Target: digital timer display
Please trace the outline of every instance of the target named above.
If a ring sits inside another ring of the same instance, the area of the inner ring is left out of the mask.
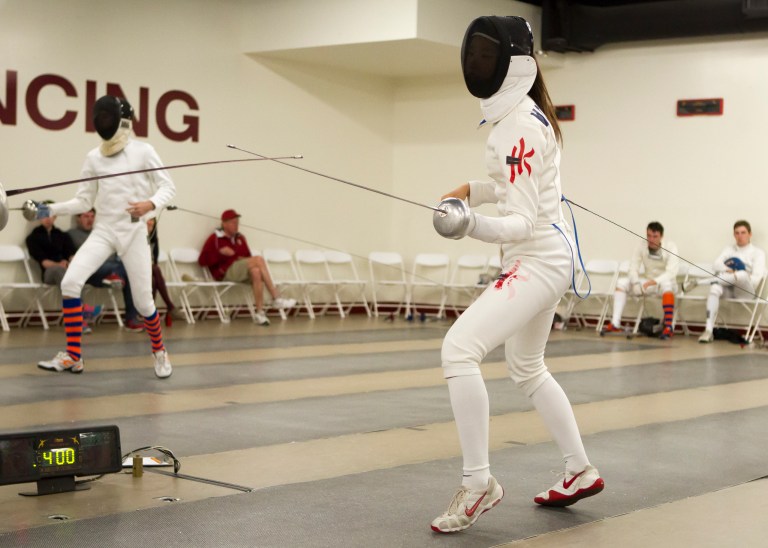
[[[49,475],[53,473],[57,474],[64,471],[76,471],[80,468],[82,461],[80,454],[80,435],[67,437],[56,436],[41,438],[36,441],[35,460],[33,467],[38,467],[41,475]]]
[[[43,480],[60,476],[83,476],[117,472],[122,469],[118,426],[101,426],[79,430],[53,431],[0,435],[0,484],[22,483]]]

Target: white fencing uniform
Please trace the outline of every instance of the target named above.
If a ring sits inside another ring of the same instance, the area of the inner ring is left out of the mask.
[[[750,243],[746,246],[740,247],[735,244],[727,246],[714,262],[713,267],[719,278],[704,279],[701,283],[712,283],[710,293],[719,297],[726,291],[733,297],[736,288],[732,284],[751,293],[755,292],[766,273],[766,259],[764,251]],[[732,258],[739,258],[746,269],[729,272],[730,268],[724,262]],[[740,296],[744,296],[743,292]]]
[[[146,223],[146,218],[154,216],[175,197],[175,186],[165,170],[129,175],[80,183],[74,199],[50,205],[52,215],[68,214],[73,215],[85,212],[95,207],[97,212],[95,224],[89,237],[79,249],[72,261],[62,282],[62,294],[67,297],[79,297],[86,280],[97,270],[110,255],[116,252],[122,260],[131,284],[134,303],[140,314],[148,318],[156,309],[152,294],[152,263]],[[104,156],[98,147],[88,152],[82,171],[82,178],[163,166],[154,148],[149,144],[131,139],[122,151],[108,157]],[[129,202],[152,200],[155,210],[133,223],[128,212]]]
[[[504,342],[510,377],[530,395],[550,376],[544,364],[543,354],[557,304],[571,282],[572,260],[570,229],[564,221],[560,205],[561,197],[559,174],[560,151],[552,128],[532,99],[525,96],[513,110],[493,127],[488,139],[486,158],[488,169],[495,182],[470,181],[470,206],[496,201],[500,217],[475,216],[476,224],[469,236],[487,242],[501,244],[502,274],[456,321],[446,336],[441,352],[445,378],[479,374],[479,364],[488,352]],[[508,164],[508,157],[519,162]]]
[[[676,280],[679,268],[678,248],[674,242],[668,241],[662,241],[661,246],[666,249],[659,249],[653,252],[648,247],[647,243],[640,243],[635,249],[630,262],[628,276],[618,280],[616,288],[628,293],[638,286],[650,280],[656,281],[656,285],[652,285],[645,289],[645,294],[662,294],[668,292],[676,293],[678,288]],[[644,269],[641,277],[641,265]]]

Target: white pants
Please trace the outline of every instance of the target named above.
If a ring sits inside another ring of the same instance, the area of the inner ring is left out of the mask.
[[[645,289],[644,293],[648,295],[661,295],[667,292],[677,293],[678,287],[676,281],[665,281],[660,284],[652,285]],[[615,288],[629,294],[631,289],[634,296],[642,296],[643,293],[636,293],[633,287],[631,287],[629,278],[625,277],[619,279]],[[641,286],[649,279],[642,278],[638,280],[638,284]]]
[[[556,307],[571,281],[571,255],[563,237],[557,235],[543,241],[537,257],[525,256],[505,257],[505,267],[499,280],[491,284],[469,308],[463,312],[447,333],[442,346],[442,362],[445,378],[480,374],[479,364],[489,352],[504,343],[508,370],[511,378],[529,397],[550,375],[544,363],[544,353]]]
[[[132,238],[125,246],[119,245],[115,236],[107,232],[94,229],[75,255],[66,272],[61,284],[61,290],[64,297],[79,297],[86,281],[113,253],[117,252],[123,263],[130,282],[135,307],[142,316],[147,317],[152,315],[156,308],[152,294],[152,264],[150,248],[145,231],[137,230]]]
[[[748,296],[744,291],[754,293],[755,289],[753,286],[748,272],[744,271],[735,271],[733,272],[723,272],[719,274],[719,278],[710,278],[699,281],[699,285],[709,283],[711,284],[706,306],[707,316],[705,330],[712,331],[719,311],[720,298],[725,294],[727,298],[742,297]],[[730,283],[735,285],[726,285]]]

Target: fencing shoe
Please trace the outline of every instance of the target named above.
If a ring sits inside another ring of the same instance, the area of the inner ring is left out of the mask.
[[[667,340],[673,337],[673,332],[671,328],[669,327],[665,327],[659,337],[659,339],[663,340]]]
[[[157,352],[153,352],[155,373],[158,378],[166,378],[171,376],[172,372],[172,366],[166,350],[162,350]]]
[[[700,343],[709,343],[713,342],[714,338],[713,333],[711,330],[705,330],[698,339],[699,344]]]
[[[502,488],[497,482],[492,475],[485,490],[473,490],[463,487],[457,491],[445,513],[433,520],[430,528],[437,533],[448,533],[457,532],[467,529],[475,523],[481,514],[491,509],[501,501],[504,493]]]
[[[294,299],[286,299],[281,297],[277,297],[279,298],[274,299],[273,303],[272,303],[275,308],[282,309],[289,309],[295,306],[297,301]]]
[[[84,369],[84,364],[82,359],[74,360],[66,351],[61,351],[51,360],[38,362],[38,367],[45,370],[59,372],[68,371],[72,373],[82,373]]]
[[[547,491],[538,494],[534,499],[535,503],[546,506],[561,507],[572,505],[580,500],[597,494],[604,489],[604,481],[600,476],[598,470],[589,464],[583,471],[576,474],[565,473],[563,479],[557,483]]]
[[[624,334],[626,330],[620,326],[616,326],[609,322],[602,328],[600,334],[603,335],[609,333],[620,333]]]

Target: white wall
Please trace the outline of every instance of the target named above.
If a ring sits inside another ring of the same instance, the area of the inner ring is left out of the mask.
[[[768,181],[762,125],[768,118],[768,38],[767,34],[607,46],[591,54],[570,54],[541,60],[549,90],[555,104],[576,104],[576,121],[560,123],[564,139],[562,167],[564,194],[570,199],[642,235],[649,220],[662,221],[668,238],[677,244],[682,255],[696,261],[711,261],[725,245],[732,242],[732,222],[744,217],[752,223],[754,242],[768,249],[768,224],[765,220],[765,186]],[[396,89],[395,175],[397,192],[433,200],[465,179],[482,178],[485,130],[474,130],[481,117],[477,101],[465,91],[458,74],[443,81],[409,81]],[[583,250],[588,258],[627,258],[637,239],[629,233],[574,207]],[[417,218],[415,212],[396,209],[396,238],[412,252],[431,248],[472,252],[486,247],[473,241],[442,242],[428,231],[429,220]],[[724,116],[676,117],[677,99],[724,97]]]
[[[237,158],[225,145],[230,142],[265,155],[304,154],[301,166],[430,204],[466,179],[484,177],[483,149],[487,130],[475,130],[480,117],[477,100],[467,93],[460,77],[457,47],[455,72],[438,77],[394,79],[281,60],[248,57],[248,17],[262,16],[262,23],[289,35],[299,23],[286,16],[271,21],[269,14],[283,4],[275,1],[139,0],[129,3],[130,14],[118,15],[126,3],[85,1],[0,0],[0,76],[13,69],[19,76],[19,108],[17,125],[0,125],[0,181],[9,189],[76,178],[86,151],[98,143],[98,137],[83,130],[85,80],[97,80],[100,96],[107,82],[120,83],[128,95],[148,86],[152,109],[159,95],[174,88],[189,92],[199,101],[200,142],[172,142],[159,133],[153,116],[147,137],[167,164]],[[592,54],[553,56],[541,62],[555,103],[576,105],[576,121],[562,123],[565,143],[563,158],[564,191],[568,197],[640,233],[649,220],[660,220],[683,254],[697,260],[712,258],[730,238],[732,222],[743,217],[753,222],[756,242],[768,248],[768,231],[761,215],[766,177],[761,126],[768,114],[764,99],[768,81],[768,34],[608,46]],[[243,223],[363,256],[373,249],[400,249],[409,257],[420,251],[493,252],[493,247],[467,239],[457,242],[440,239],[431,228],[431,212],[281,166],[255,163],[174,170],[179,206],[214,215],[231,206],[244,213]],[[46,90],[40,105],[52,117],[69,108],[78,111],[78,123],[62,131],[45,130],[32,123],[24,108],[24,94],[31,79],[46,73],[60,74],[77,86],[78,98],[68,98],[54,88]],[[584,252],[589,257],[626,257],[634,237],[592,215],[576,210]],[[181,212],[167,212],[160,221],[162,246],[199,245],[217,222]],[[724,97],[726,113],[721,117],[677,118],[674,111],[677,98]],[[254,248],[278,246],[296,249],[311,244],[245,229]],[[419,27],[443,41],[434,0],[419,3]],[[21,243],[29,227],[14,212],[10,225],[0,233],[1,243]],[[11,208],[28,198],[65,200],[75,193],[72,186],[10,198]],[[409,27],[413,25],[413,2],[401,1]],[[168,117],[173,126],[181,123],[182,107]],[[6,101],[5,87],[0,84],[0,104]],[[474,15],[487,14],[484,3]]]
[[[98,135],[85,132],[85,80],[97,80],[99,96],[108,82],[120,83],[135,107],[140,86],[150,88],[151,112],[160,93],[178,88],[192,94],[199,103],[200,141],[173,142],[161,135],[153,118],[146,140],[154,145],[167,165],[248,157],[225,148],[229,142],[264,155],[304,154],[301,166],[380,187],[391,185],[392,84],[384,79],[323,70],[298,64],[257,62],[244,54],[241,45],[241,2],[193,0],[137,1],[126,3],[77,1],[59,2],[8,0],[0,3],[0,76],[10,69],[19,73],[19,105],[16,125],[0,125],[0,180],[8,190],[77,178],[86,152],[99,142]],[[216,216],[231,206],[243,213],[242,223],[322,244],[358,252],[388,244],[389,202],[339,184],[265,161],[171,171],[178,190],[176,205]],[[67,97],[57,88],[46,88],[41,97],[41,109],[53,119],[67,109],[79,111],[75,125],[57,132],[37,127],[26,113],[24,96],[31,80],[47,72],[65,77],[77,88],[78,98]],[[162,247],[200,244],[218,222],[181,212],[165,212],[159,224]],[[9,206],[18,207],[26,198],[65,200],[75,193],[74,185],[10,197]],[[243,229],[255,249],[267,246],[309,247],[304,243]],[[10,223],[0,234],[1,243],[20,243],[31,227],[14,211]],[[178,126],[184,108],[168,118]],[[0,85],[0,103],[6,103],[5,85]],[[61,228],[68,228],[69,219],[60,219]]]

